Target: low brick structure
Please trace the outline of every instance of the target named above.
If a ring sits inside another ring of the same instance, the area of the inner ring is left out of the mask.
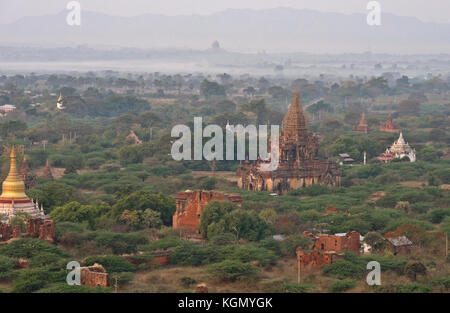
[[[198,229],[202,212],[205,205],[214,200],[225,201],[230,201],[237,204],[240,207],[242,203],[242,199],[240,195],[232,194],[231,195],[216,191],[203,191],[199,190],[193,191],[188,190],[184,192],[180,192],[175,195],[176,205],[176,211],[173,217],[173,229],[182,229],[188,232],[199,233]]]
[[[351,251],[359,254],[361,246],[360,243],[360,234],[354,230],[347,233],[331,235],[323,234],[319,236],[315,236],[311,233],[305,232],[302,234],[313,241],[313,243],[309,248],[313,251],[306,253],[300,246],[296,250],[297,257],[300,262],[300,267],[303,268],[309,267],[310,268],[316,268],[324,265],[333,263],[335,260],[344,258],[344,251]]]
[[[46,241],[50,243],[54,243],[55,237],[55,224],[53,220],[44,220],[40,218],[32,218],[28,220],[26,226],[26,232],[27,233],[23,234],[19,225],[15,226],[14,228],[9,224],[5,224],[0,222],[0,242],[23,237],[33,238],[37,238]]]
[[[11,226],[9,224],[5,224],[0,222],[0,242],[5,241],[7,241],[11,239],[13,234],[13,230]]]
[[[338,254],[334,252],[323,252],[315,250],[309,253],[304,252],[302,248],[298,247],[296,251],[297,258],[300,258],[300,266],[302,269],[307,268],[317,268],[329,264],[333,263],[336,259],[341,259],[345,256],[342,254]]]
[[[86,267],[81,267],[81,284],[93,287],[100,286],[105,287],[109,286],[109,279],[108,274],[102,265],[95,263],[94,265]]]
[[[360,234],[354,230],[343,235],[330,235],[324,234],[316,238],[314,244],[313,249],[319,251],[324,251],[328,252],[332,251],[336,252],[345,251],[351,251],[359,254],[360,250]]]
[[[27,235],[32,238],[38,238],[46,241],[53,244],[55,237],[55,225],[53,220],[44,220],[40,218],[32,218],[27,221]]]

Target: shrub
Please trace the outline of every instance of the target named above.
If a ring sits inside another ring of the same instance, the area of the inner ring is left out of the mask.
[[[65,270],[63,269],[59,271],[52,271],[48,268],[38,268],[36,269],[24,269],[20,271],[17,277],[14,282],[13,287],[13,292],[28,293],[36,291],[42,288],[47,284],[53,282],[64,281],[66,274]]]
[[[363,267],[359,264],[356,264],[352,262],[347,260],[340,259],[335,262],[324,266],[322,271],[324,276],[331,276],[335,277],[339,279],[352,278],[360,278],[364,276],[365,271],[365,267]]]
[[[187,276],[180,278],[180,282],[183,286],[188,287],[198,282],[194,279],[190,277],[185,277]]]
[[[39,255],[43,253],[48,253],[56,255],[60,257],[69,256],[59,248],[42,240],[31,238],[22,238],[11,243],[7,245],[0,245],[0,255],[8,256],[15,258],[23,258],[30,259],[35,256]]]
[[[439,287],[443,290],[447,291],[450,290],[450,276],[446,276],[448,277],[443,277],[437,278],[432,280],[432,284]]]
[[[335,281],[331,284],[329,288],[330,292],[337,293],[339,293],[353,288],[357,285],[356,284],[353,280],[347,279],[343,279],[345,280],[339,280]]]
[[[111,280],[112,284],[115,284],[117,278],[117,280],[118,285],[121,285],[126,284],[132,281],[134,277],[134,273],[130,272],[118,272],[116,273],[112,273],[110,277],[111,277]]]
[[[245,263],[237,260],[224,260],[222,262],[210,265],[208,268],[208,272],[216,278],[222,281],[232,281],[230,282],[245,280],[251,280],[257,278],[258,268],[254,266],[249,263]]]
[[[311,290],[315,288],[314,286],[298,284],[296,283],[284,283],[279,286],[272,289],[271,288],[271,292],[280,293],[306,293]]]
[[[0,256],[0,281],[7,281],[11,280],[14,276],[14,272],[13,271],[16,265],[16,261],[14,259],[4,256]]]
[[[122,257],[114,255],[108,255],[106,256],[93,256],[89,257],[84,261],[85,265],[90,266],[96,263],[100,264],[105,268],[108,273],[128,272],[132,272],[136,271],[136,267],[128,262]]]
[[[139,245],[138,248],[139,251],[149,251],[162,250],[166,250],[169,248],[175,247],[181,244],[183,242],[178,238],[173,236],[169,236],[162,239],[153,241],[148,244],[144,245]]]
[[[112,292],[112,288],[106,288],[98,286],[96,287],[69,285],[66,283],[56,283],[44,288],[43,288],[37,291],[39,293],[110,293]]]

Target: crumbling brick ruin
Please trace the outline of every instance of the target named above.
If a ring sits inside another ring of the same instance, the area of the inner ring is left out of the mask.
[[[336,259],[341,259],[345,256],[332,252],[321,252],[316,250],[309,253],[304,252],[302,248],[298,247],[296,251],[297,258],[300,258],[300,266],[302,269],[306,267],[310,267],[315,268],[325,265],[333,263]]]
[[[0,242],[23,237],[38,238],[46,241],[50,243],[54,243],[55,235],[55,225],[53,220],[44,220],[40,218],[32,218],[28,219],[26,227],[26,233],[22,234],[20,226],[18,225],[13,228],[9,224],[5,224],[0,222]]]
[[[27,221],[27,235],[32,238],[38,238],[46,241],[53,244],[55,237],[55,225],[53,220],[44,220],[40,218],[32,218]]]
[[[311,267],[313,268],[332,263],[336,260],[344,257],[342,252],[347,251],[351,251],[360,254],[360,234],[355,231],[351,231],[345,234],[341,234],[331,235],[323,234],[319,236],[315,236],[307,231],[302,234],[314,241],[310,248],[313,251],[308,254],[300,247],[297,248],[296,253],[300,261],[300,268]]]
[[[80,268],[81,272],[81,284],[93,287],[99,286],[106,287],[109,285],[109,279],[108,274],[102,265],[95,263],[94,265],[86,267],[82,267]]]
[[[229,195],[216,191],[201,191],[199,190],[193,191],[188,190],[184,192],[180,192],[175,195],[176,205],[176,211],[173,217],[173,228],[177,229],[181,228],[188,232],[197,233],[200,222],[200,216],[205,205],[214,200],[225,201],[230,201],[237,204],[240,207],[242,203],[242,199],[240,195],[234,194]]]
[[[330,235],[324,234],[316,238],[314,245],[314,250],[330,252],[331,251],[335,252],[346,251],[352,251],[359,254],[360,248],[360,234],[355,231],[351,231],[344,235]]]
[[[7,241],[11,239],[12,237],[12,232],[13,232],[12,228],[9,224],[5,224],[0,222],[0,241]]]

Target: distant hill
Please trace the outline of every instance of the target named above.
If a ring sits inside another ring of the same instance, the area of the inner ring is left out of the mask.
[[[0,26],[1,45],[31,45],[51,47],[74,46],[87,44],[94,47],[133,47],[151,49],[173,48],[186,49],[208,49],[214,40],[218,40],[223,48],[230,51],[253,52],[264,50],[268,52],[288,52],[299,51],[313,53],[334,53],[372,51],[376,52],[397,53],[444,53],[450,51],[450,24],[427,23],[413,17],[402,17],[383,12],[381,26],[367,26],[365,14],[353,14],[329,13],[310,10],[300,10],[288,8],[275,8],[262,10],[240,9],[231,9],[208,15],[190,15],[170,16],[147,14],[134,17],[117,17],[94,12],[82,11],[81,26],[70,27],[66,23],[67,10],[58,14],[33,17],[25,17],[13,23]]]

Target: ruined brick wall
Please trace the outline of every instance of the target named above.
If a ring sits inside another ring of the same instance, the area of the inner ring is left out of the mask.
[[[27,221],[27,236],[33,238],[38,238],[46,241],[53,244],[55,237],[55,224],[53,220],[44,220],[40,218],[32,218]]]
[[[5,224],[0,222],[0,241],[7,241],[12,238],[13,232],[12,228],[9,224]]]
[[[55,224],[53,220],[45,220],[43,224],[40,225],[39,234],[39,239],[44,240],[50,243],[53,243],[55,238]]]
[[[205,205],[214,200],[223,201],[227,200],[236,203],[240,206],[242,203],[242,198],[238,195],[229,195],[216,191],[203,191],[198,190],[194,191],[178,192],[175,197],[176,203],[176,211],[173,217],[173,228],[175,229],[182,228],[189,232],[198,232],[198,228],[200,223],[200,216]]]
[[[297,258],[300,260],[300,269],[309,268],[318,268],[324,265],[330,264],[334,262],[338,259],[344,258],[344,254],[338,254],[334,252],[323,252],[315,250],[309,253],[304,252],[301,247],[298,247],[296,251]]]
[[[322,235],[315,239],[314,250],[323,251],[333,251],[337,252],[344,251],[352,251],[356,253],[360,253],[360,234],[355,231],[351,231],[344,236],[330,235]]]
[[[40,230],[40,226],[45,222],[40,218],[32,218],[27,220],[26,231],[28,236],[32,238],[39,238]]]
[[[98,264],[94,264],[93,266],[86,267],[82,267],[81,270],[81,284],[93,287],[99,286],[106,287],[109,285],[109,280],[108,275],[105,270],[102,266]]]

